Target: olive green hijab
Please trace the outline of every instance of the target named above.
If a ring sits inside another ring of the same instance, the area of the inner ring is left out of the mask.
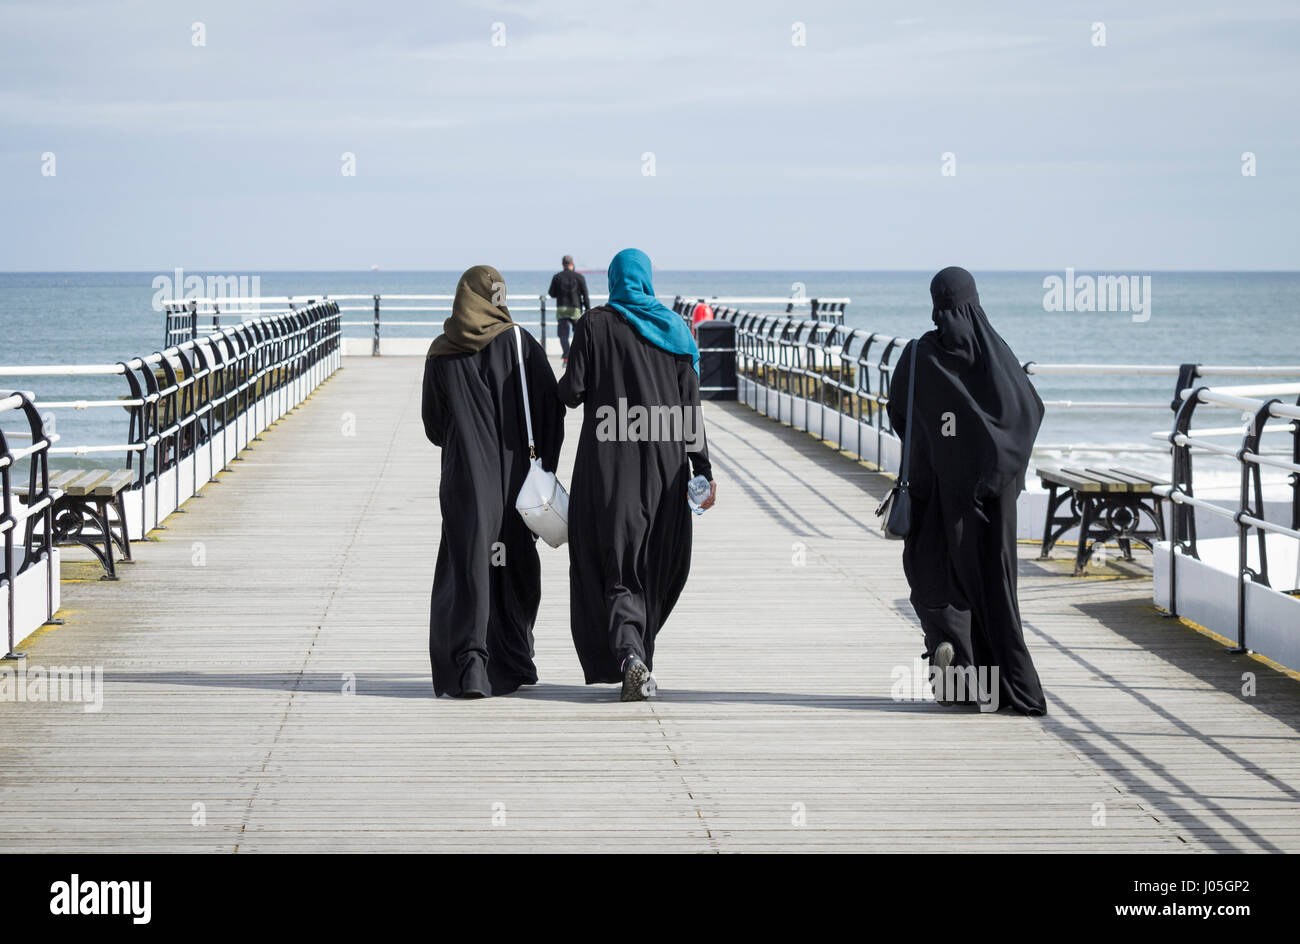
[[[456,353],[473,353],[481,350],[499,334],[513,325],[509,310],[504,302],[506,291],[503,277],[493,266],[479,265],[465,271],[458,282],[451,315],[444,323],[444,333],[433,341],[427,354],[429,358]]]

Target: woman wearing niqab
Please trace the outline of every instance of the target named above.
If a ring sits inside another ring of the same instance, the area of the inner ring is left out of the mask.
[[[642,700],[654,693],[653,666],[656,637],[682,592],[690,569],[693,516],[687,504],[687,485],[692,470],[713,483],[699,401],[698,349],[683,319],[655,299],[650,259],[637,249],[618,252],[608,268],[609,304],[592,309],[578,323],[558,392],[567,407],[585,406],[570,495],[569,520],[571,631],[587,684],[623,681],[622,701]],[[680,436],[662,436],[664,429],[637,428],[636,414],[646,409],[680,417]],[[716,488],[702,506],[713,504]]]
[[[985,697],[969,691],[956,700],[995,702],[1025,714],[1044,714],[1046,702],[1034,664],[1025,643],[1017,596],[1016,504],[1045,407],[1011,349],[990,324],[982,308],[973,277],[964,269],[952,267],[940,271],[931,282],[933,329],[903,349],[889,389],[888,414],[895,432],[911,438],[909,488],[913,503],[911,531],[904,541],[903,564],[911,589],[911,602],[923,626],[927,655],[935,667],[975,668]],[[911,346],[917,345],[912,429],[905,428]],[[940,701],[954,700],[952,688],[935,684]],[[995,670],[999,691],[991,691]]]
[[[541,346],[527,331],[516,329],[505,303],[505,283],[498,270],[486,265],[468,268],[459,280],[450,317],[428,351],[423,382],[422,416],[427,438],[441,449],[440,503],[442,528],[431,598],[430,653],[435,694],[470,698],[506,694],[538,680],[533,658],[533,627],[540,600],[540,567],[534,537],[513,505],[531,464],[522,397],[517,335],[522,342],[537,457],[548,471],[555,471],[562,443],[564,408],[557,397],[555,377]]]

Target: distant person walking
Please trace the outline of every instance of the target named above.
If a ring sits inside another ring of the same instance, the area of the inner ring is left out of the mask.
[[[430,654],[435,694],[470,698],[506,694],[538,680],[533,660],[533,627],[540,600],[540,569],[534,536],[513,505],[531,464],[520,380],[518,344],[522,343],[537,455],[547,470],[554,471],[562,445],[564,408],[557,397],[555,376],[539,343],[528,332],[514,327],[505,299],[505,284],[499,272],[490,266],[474,266],[461,275],[451,314],[428,351],[423,382],[422,418],[428,439],[441,448],[440,501],[442,528],[431,599]]]
[[[683,319],[655,299],[649,258],[637,249],[618,252],[608,268],[609,304],[590,310],[577,326],[568,367],[559,384],[560,397],[569,407],[585,406],[569,505],[571,630],[587,684],[623,681],[622,701],[644,700],[655,691],[652,669],[656,636],[670,614],[686,582],[690,567],[693,515],[687,503],[691,468],[710,482],[709,494],[700,507],[710,508],[716,498],[700,409],[697,347]]]
[[[575,270],[573,258],[569,255],[564,255],[562,261],[562,270],[553,276],[548,292],[548,296],[556,300],[557,308],[557,331],[561,344],[563,362],[567,364],[570,348],[570,332],[572,327],[591,306],[585,277]]]
[[[903,548],[903,565],[911,590],[911,602],[923,626],[927,655],[935,669],[955,667],[978,680],[988,698],[1026,714],[1044,714],[1047,702],[1024,639],[1017,594],[1016,501],[1025,484],[1027,465],[1044,412],[1043,404],[1013,352],[990,324],[980,304],[974,278],[964,269],[952,267],[939,271],[930,284],[935,328],[904,348],[891,382],[887,410],[893,429],[910,440],[909,490],[912,498],[912,522]],[[969,685],[960,699],[954,697],[955,672],[939,672],[935,695],[941,702],[977,700]],[[908,388],[914,381],[912,427],[906,427]],[[914,379],[908,366],[913,345],[917,346]]]

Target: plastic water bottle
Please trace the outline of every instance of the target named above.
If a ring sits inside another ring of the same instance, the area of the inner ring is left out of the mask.
[[[688,482],[688,505],[696,515],[704,514],[704,509],[700,506],[708,499],[712,490],[709,480],[702,475],[696,475]]]

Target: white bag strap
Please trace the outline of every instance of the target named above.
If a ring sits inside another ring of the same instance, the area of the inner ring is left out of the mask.
[[[537,459],[535,448],[531,419],[531,413],[528,392],[521,331],[517,324],[513,329],[515,333],[521,384],[522,395],[526,424],[530,459]]]

